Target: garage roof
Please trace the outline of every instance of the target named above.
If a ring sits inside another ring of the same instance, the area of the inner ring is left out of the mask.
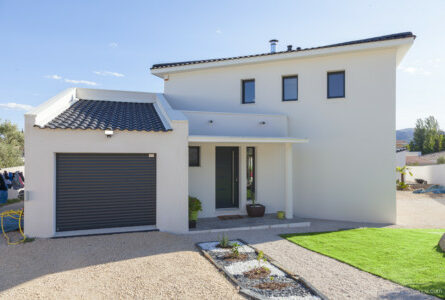
[[[157,112],[153,103],[127,102],[92,100],[79,100],[41,128],[60,129],[99,129],[104,130],[108,129],[115,130],[142,131],[171,131],[166,128]]]

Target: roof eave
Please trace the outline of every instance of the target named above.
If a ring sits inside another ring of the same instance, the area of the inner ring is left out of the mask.
[[[416,36],[407,37],[398,39],[356,44],[322,48],[280,53],[272,55],[259,56],[211,62],[200,63],[169,67],[150,69],[152,74],[161,78],[168,74],[174,73],[222,67],[260,63],[285,60],[299,58],[322,56],[344,53],[358,51],[363,51],[384,48],[398,48],[402,46],[407,46],[412,44]]]

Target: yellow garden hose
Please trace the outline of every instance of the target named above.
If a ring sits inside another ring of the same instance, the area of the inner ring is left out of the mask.
[[[23,209],[19,210],[11,210],[0,213],[0,220],[2,232],[6,240],[8,245],[16,245],[21,243],[25,241],[26,237],[24,233],[21,225],[21,221],[23,216]],[[4,229],[4,225],[3,221],[5,217],[8,217],[18,221],[19,230],[20,234],[24,237],[20,240],[15,242],[11,242],[10,239],[6,233]]]

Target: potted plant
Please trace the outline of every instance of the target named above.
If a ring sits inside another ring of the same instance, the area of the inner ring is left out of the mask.
[[[255,199],[255,195],[253,192],[251,195],[251,204],[246,204],[246,208],[248,216],[251,217],[263,217],[265,213],[265,206],[260,204],[256,203]]]
[[[201,211],[202,211],[202,206],[201,202],[198,198],[190,196],[189,197],[189,228],[196,228],[196,223],[198,216],[198,212]]]

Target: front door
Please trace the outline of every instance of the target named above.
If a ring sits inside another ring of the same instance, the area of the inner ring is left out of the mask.
[[[216,147],[216,208],[230,208],[239,207],[239,179],[238,181],[239,173],[239,151],[238,147]]]

